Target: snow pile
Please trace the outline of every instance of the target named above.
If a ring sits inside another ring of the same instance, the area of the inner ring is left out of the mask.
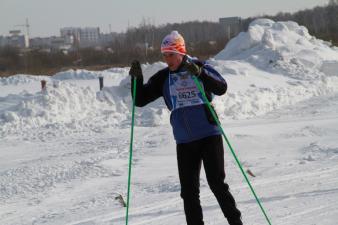
[[[64,134],[70,131],[75,132],[80,132],[88,129],[97,132],[102,132],[103,127],[112,127],[130,125],[131,108],[132,102],[130,92],[130,78],[120,75],[126,84],[117,86],[105,87],[100,91],[96,91],[91,86],[83,85],[77,85],[76,81],[67,82],[67,77],[62,81],[51,79],[45,91],[40,91],[33,93],[25,91],[15,94],[10,94],[4,97],[0,97],[1,106],[0,109],[0,136],[6,136],[9,134],[21,134],[23,135],[33,129],[40,128],[52,129],[57,130]],[[151,107],[138,110],[136,116],[137,120],[136,125],[149,126],[155,126],[168,121],[169,114],[163,103],[158,101],[150,105]],[[36,81],[37,85],[40,82]],[[129,84],[125,82],[128,80]]]
[[[323,61],[323,62],[320,69],[323,73],[329,76],[338,76],[338,61],[330,60],[326,61]]]
[[[338,78],[323,76],[317,79],[307,80],[302,80],[296,79],[282,75],[274,74],[264,71],[258,69],[253,65],[246,62],[236,61],[220,61],[210,60],[209,63],[213,65],[218,71],[225,71],[224,76],[228,83],[228,91],[225,97],[216,97],[214,101],[217,111],[222,119],[243,119],[261,115],[288,105],[293,105],[301,101],[312,97],[330,94],[338,91],[337,87],[338,83]]]
[[[236,37],[229,42],[225,49],[215,56],[215,58],[209,61],[217,70],[224,74],[245,76],[245,78],[225,76],[231,86],[231,82],[237,86],[233,88],[230,86],[227,98],[217,99],[219,110],[223,116],[229,116],[233,118],[246,118],[252,116],[257,116],[286,105],[291,105],[308,98],[331,93],[337,91],[338,64],[338,52],[337,48],[332,48],[329,43],[317,39],[309,34],[307,29],[292,21],[286,22],[277,22],[267,19],[257,19],[250,24],[247,32],[242,32]],[[281,75],[286,78],[284,79],[276,75]]]
[[[114,97],[120,99],[115,103],[116,99],[110,97],[109,101],[100,102],[97,96],[97,92],[90,87],[79,87],[73,84],[64,82],[60,82],[57,87],[48,86],[46,91],[41,91],[33,94],[23,93],[16,95],[9,95],[1,99],[3,102],[13,102],[10,106],[0,111],[0,136],[16,133],[24,133],[31,129],[38,128],[52,128],[65,131],[70,129],[79,132],[85,129],[89,129],[96,130],[99,121],[108,125],[113,126],[120,123],[122,119],[126,119],[124,115],[118,112],[124,107],[120,94]]]
[[[128,77],[122,81],[120,86],[114,87],[108,87],[97,93],[97,98],[102,102],[108,104],[111,110],[120,115],[119,118],[124,118],[128,120],[124,121],[119,120],[113,125],[118,126],[127,124],[128,126],[130,123],[131,110],[132,102],[131,97],[130,82],[130,78]],[[163,101],[160,99],[150,104],[149,103],[149,107],[141,108],[137,108],[136,113],[136,119],[135,124],[141,126],[156,126],[167,123],[169,120],[169,112],[166,107]]]
[[[52,76],[53,80],[66,81],[66,80],[71,81],[78,81],[80,80],[85,81],[96,80],[100,77],[103,77],[105,81],[109,80],[110,81],[110,85],[112,85],[116,86],[120,84],[121,80],[122,80],[128,75],[129,69],[130,68],[112,68],[102,71],[90,71],[82,69],[74,70],[69,70],[61,72],[58,73]]]
[[[7,77],[0,77],[0,85],[13,85],[24,84],[28,84],[34,81],[36,81],[40,80],[42,76],[36,76],[20,74],[18,75]]]
[[[69,70],[61,72],[58,73],[53,76],[53,79],[60,80],[85,80],[98,79],[98,77],[113,77],[117,75],[115,74],[125,74],[129,72],[127,71],[130,71],[125,68],[112,68],[107,70],[101,71],[90,71],[81,69],[75,70]]]
[[[337,48],[332,48],[329,43],[315,38],[309,34],[307,28],[300,26],[296,23],[291,21],[287,22],[277,22],[267,19],[257,19],[250,24],[247,32],[242,32],[235,38],[230,41],[224,50],[214,57],[218,60],[239,60],[248,62],[263,70],[286,75],[303,80],[304,79],[318,78],[322,74],[319,72],[327,73],[338,69],[338,53]]]
[[[76,79],[97,79],[99,74],[93,71],[81,70],[69,70],[61,72],[60,72],[54,75],[53,78],[59,80]]]

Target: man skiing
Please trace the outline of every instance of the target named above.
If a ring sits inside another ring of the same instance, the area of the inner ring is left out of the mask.
[[[129,73],[133,82],[136,78],[136,96],[135,103],[137,107],[142,107],[162,96],[171,113],[170,120],[177,145],[177,157],[179,176],[181,187],[181,196],[183,200],[186,219],[188,225],[203,225],[203,215],[199,197],[200,177],[201,164],[203,163],[205,170],[208,183],[217,200],[224,215],[228,221],[229,225],[243,225],[241,218],[241,212],[237,209],[235,201],[229,190],[228,184],[224,182],[225,177],[224,164],[224,151],[221,133],[207,106],[203,101],[202,95],[191,77],[196,76],[204,89],[207,97],[211,102],[213,95],[224,95],[227,89],[227,84],[220,74],[209,65],[192,58],[186,54],[185,42],[182,36],[176,31],[173,31],[163,39],[161,46],[161,52],[165,61],[168,66],[154,74],[145,85],[143,82],[143,76],[141,67],[139,61],[133,61]]]

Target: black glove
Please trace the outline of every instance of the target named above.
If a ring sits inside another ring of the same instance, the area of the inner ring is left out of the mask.
[[[183,68],[184,68],[189,72],[194,75],[198,77],[199,76],[201,75],[202,71],[201,67],[194,63],[195,62],[189,61],[186,59],[185,60],[183,63]]]
[[[131,65],[130,72],[129,70],[129,75],[135,78],[142,78],[143,76],[143,75],[141,67],[140,62],[136,60],[134,60]]]

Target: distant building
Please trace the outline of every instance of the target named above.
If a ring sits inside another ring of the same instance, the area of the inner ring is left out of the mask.
[[[71,50],[72,46],[70,43],[67,43],[65,38],[63,37],[57,37],[53,36],[55,37],[51,37],[51,50],[56,50],[56,51],[60,50],[65,51]]]
[[[65,28],[61,28],[60,31],[61,37],[62,37],[68,42],[73,42],[71,43],[66,43],[69,44],[74,44],[75,46],[83,48],[84,47],[94,47],[100,44],[100,31],[99,27],[88,27],[84,28],[74,27],[67,27]]]
[[[61,37],[51,36],[53,37],[45,37],[43,38],[39,37],[30,39],[31,44],[31,48],[34,48],[47,51],[57,51],[62,50],[62,51],[66,50],[67,52],[72,50],[72,45],[66,42],[65,38]]]
[[[228,39],[230,39],[235,36],[241,31],[242,27],[242,19],[239,17],[227,17],[223,18],[220,18],[219,21],[220,24],[223,25],[224,28],[227,35]]]
[[[118,34],[116,33],[109,33],[105,34],[101,33],[100,36],[100,45],[103,46],[109,46],[118,36]]]
[[[52,38],[50,37],[37,37],[35,38],[31,38],[30,41],[30,47],[33,48],[50,48],[52,40]]]
[[[37,37],[28,39],[28,36],[20,34],[21,30],[14,30],[10,31],[11,36],[0,36],[0,46],[11,46],[21,48],[31,48],[49,51],[56,51],[60,50],[69,52],[80,48],[93,47],[91,48],[104,47],[108,47],[115,40],[119,37],[118,33],[110,32],[112,33],[104,34],[100,33],[99,27],[87,27],[83,28],[77,27],[66,27],[61,29],[60,30],[60,36],[44,37]]]
[[[28,48],[29,46],[29,39],[27,35],[23,35],[19,34],[22,32],[19,30],[13,30],[9,32],[12,35],[10,36],[1,36],[0,41],[0,46],[8,46],[20,48]]]
[[[80,41],[80,29],[82,28],[76,28],[69,27],[65,28],[61,28],[60,31],[61,37],[65,38],[65,40],[67,40],[71,43],[69,44],[79,43]]]

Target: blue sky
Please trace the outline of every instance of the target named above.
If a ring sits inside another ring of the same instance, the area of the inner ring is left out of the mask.
[[[329,0],[238,0],[234,1],[220,0],[173,0],[167,1],[155,0],[83,0],[0,0],[0,35],[8,35],[9,30],[18,29],[15,25],[24,24],[27,17],[31,26],[31,37],[58,35],[60,27],[75,26],[97,26],[105,33],[109,31],[109,24],[111,24],[112,31],[118,32],[125,31],[128,26],[138,26],[141,22],[143,18],[156,25],[168,23],[196,20],[218,21],[219,17],[238,16],[245,18],[252,16],[266,14],[275,14],[280,11],[285,12],[292,12],[326,4]]]

